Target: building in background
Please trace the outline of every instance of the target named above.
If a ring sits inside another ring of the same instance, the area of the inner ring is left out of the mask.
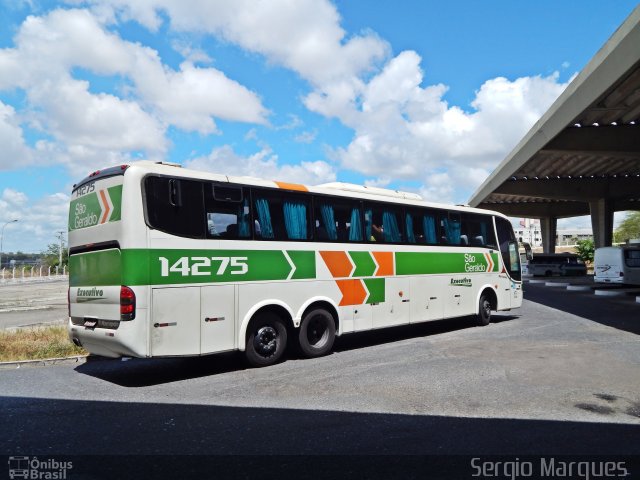
[[[515,235],[520,241],[528,243],[534,248],[538,247],[542,247],[542,236],[540,220],[536,219],[527,219],[521,218],[517,223],[513,223]],[[586,229],[568,229],[558,230],[556,236],[556,245],[563,246],[575,245],[580,240],[593,239],[592,229]]]
[[[542,239],[540,221],[537,219],[527,219],[521,218],[518,223],[514,223],[514,231],[517,238],[522,242],[528,243],[533,247],[538,247],[542,245]]]

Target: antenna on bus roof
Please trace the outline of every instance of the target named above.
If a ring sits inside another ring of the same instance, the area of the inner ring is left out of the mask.
[[[421,196],[415,193],[407,192],[376,187],[372,187],[342,182],[332,182],[323,184],[316,186],[323,188],[333,189],[343,191],[362,193],[385,196],[410,200],[422,200]]]
[[[178,163],[173,162],[161,161],[156,161],[155,163],[157,164],[171,166],[175,167],[182,168],[182,165]]]

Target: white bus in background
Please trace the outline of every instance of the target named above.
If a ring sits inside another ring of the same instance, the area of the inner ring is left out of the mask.
[[[422,201],[419,195],[347,184],[328,184],[317,187],[186,170],[178,166],[145,161],[96,171],[73,187],[69,216],[70,278],[69,338],[95,355],[149,357],[200,355],[236,350],[243,351],[250,365],[263,366],[277,362],[290,342],[307,358],[328,354],[337,335],[380,328],[471,315],[483,326],[489,323],[492,310],[508,310],[522,306],[522,284],[517,242],[508,218],[499,213],[466,207],[439,205]]]
[[[640,285],[640,243],[613,247],[603,247],[596,249],[594,256],[594,281],[600,283],[614,283],[634,285]]]

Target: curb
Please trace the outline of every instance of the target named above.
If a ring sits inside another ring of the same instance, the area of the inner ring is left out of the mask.
[[[0,369],[13,368],[18,369],[24,367],[30,367],[47,366],[72,363],[82,364],[86,362],[87,356],[83,355],[79,356],[65,357],[34,360],[27,360],[3,362],[0,362]]]

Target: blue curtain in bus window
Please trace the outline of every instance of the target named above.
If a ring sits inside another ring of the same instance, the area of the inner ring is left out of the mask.
[[[443,222],[447,243],[451,245],[461,245],[461,226],[460,221],[454,219],[450,219],[445,218]]]
[[[362,226],[360,212],[359,208],[353,208],[351,213],[349,235],[349,241],[362,241]]]
[[[262,238],[270,239],[274,239],[274,233],[272,225],[271,218],[268,201],[265,199],[256,199],[256,211],[258,216],[258,220],[260,225],[260,229]]]
[[[383,234],[385,242],[392,242],[396,243],[401,241],[400,231],[398,225],[397,221],[396,216],[393,212],[385,211],[383,213]]]
[[[323,224],[327,234],[327,238],[330,240],[337,240],[337,232],[335,219],[333,207],[330,205],[322,204],[320,208]]]
[[[288,238],[295,240],[307,238],[307,223],[306,206],[302,203],[285,201],[283,207],[285,226]]]
[[[416,243],[415,234],[414,235],[413,225],[413,221],[412,217],[408,212],[406,215],[406,221],[407,241],[410,243]]]
[[[238,236],[241,238],[250,238],[250,229],[249,208],[248,199],[245,198],[243,205],[239,207],[239,211],[237,216],[238,230]]]
[[[425,239],[426,243],[431,244],[437,244],[436,229],[435,217],[432,215],[423,215],[423,227]]]
[[[372,236],[372,211],[371,209],[367,209],[366,211],[365,209],[365,237],[367,241],[375,241],[375,240]]]

